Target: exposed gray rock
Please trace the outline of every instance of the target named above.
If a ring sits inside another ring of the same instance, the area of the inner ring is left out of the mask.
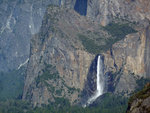
[[[30,39],[34,33],[35,34],[38,33],[39,30],[41,26],[43,17],[46,9],[49,4],[58,5],[58,6],[61,5],[68,7],[73,8],[75,1],[73,0],[25,0],[1,0],[0,3],[0,16],[1,14],[0,23],[0,71],[8,71],[14,69],[16,69],[29,58],[30,46]]]
[[[142,20],[146,19],[150,20],[150,7],[149,0],[88,0],[87,16],[89,17],[93,20],[97,21],[101,23],[101,25],[105,25],[104,26],[109,23],[112,19],[116,17],[119,18],[123,18],[130,21],[134,22],[138,22]]]
[[[84,83],[86,79],[89,68],[89,66],[91,63],[92,59],[94,59],[94,55],[90,53],[87,52],[83,47],[79,39],[78,34],[86,31],[88,26],[89,28],[90,29],[97,28],[95,23],[92,25],[86,18],[79,15],[74,11],[69,9],[50,6],[48,9],[43,21],[43,23],[40,32],[33,39],[32,37],[31,46],[31,52],[30,59],[27,71],[27,77],[25,83],[23,99],[26,99],[31,101],[35,106],[48,103],[48,100],[53,100],[57,97],[61,97],[68,98],[73,105],[76,100],[78,102],[79,97],[78,96],[80,92],[84,87]],[[48,75],[46,81],[44,80],[48,85],[49,86],[46,86],[40,82],[41,83],[37,84],[37,77],[43,76],[42,75],[42,70],[45,69],[45,63],[50,65],[55,66],[59,74],[59,78],[56,79],[56,80],[52,78],[48,78]],[[56,90],[63,90],[61,94],[59,96],[56,92]],[[51,87],[50,86],[54,87],[53,91],[47,90]],[[45,93],[50,96],[45,97]],[[40,91],[44,88],[44,92]]]

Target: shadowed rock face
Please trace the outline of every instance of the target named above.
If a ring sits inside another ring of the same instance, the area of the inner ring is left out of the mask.
[[[43,17],[46,9],[49,4],[58,5],[64,5],[71,8],[72,7],[74,6],[74,2],[76,1],[64,0],[17,0],[1,0],[0,3],[0,12],[1,16],[0,21],[0,65],[0,71],[8,71],[14,69],[16,69],[22,64],[29,58],[30,46],[30,39],[33,34],[38,33],[41,26]]]
[[[8,0],[2,0],[1,4],[0,5],[0,10],[2,17],[0,20],[0,66],[0,71],[6,71],[18,68],[20,64],[24,63],[28,58],[29,57],[30,45],[30,39],[32,35],[38,32],[41,25],[42,19],[46,8],[48,4],[52,3],[54,4],[58,4],[57,1],[54,1],[54,2],[51,0],[50,1],[46,0],[43,2],[39,0],[35,2],[32,0],[25,0],[27,1],[21,0],[23,1],[17,0],[12,0],[14,1]]]
[[[75,11],[76,11],[81,15],[85,15],[86,17],[87,11],[87,1],[89,0],[76,0],[75,6],[74,7]]]

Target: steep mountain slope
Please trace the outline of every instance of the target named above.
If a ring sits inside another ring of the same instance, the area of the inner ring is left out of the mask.
[[[145,22],[145,19],[150,19],[150,14],[149,10],[150,4],[148,0],[135,0],[137,1],[129,0],[124,0],[120,1],[112,0],[109,1],[105,0],[39,0],[35,2],[34,0],[1,0],[0,3],[0,12],[1,16],[0,23],[0,63],[1,61],[0,67],[0,71],[6,71],[14,69],[16,69],[22,64],[28,61],[30,45],[29,46],[30,39],[32,34],[34,34],[38,32],[41,25],[42,19],[47,5],[51,4],[60,6],[64,6],[70,8],[75,9],[79,14],[84,15],[90,18],[94,21],[96,21],[102,25],[105,25],[111,22],[113,18],[121,18],[132,21],[133,22],[138,22],[142,23]]]
[[[71,0],[0,0],[0,52],[0,78],[1,84],[0,82],[1,87],[0,94],[0,100],[11,99],[21,97],[22,95],[23,88],[26,69],[26,64],[27,64],[29,60],[30,46],[30,40],[32,36],[33,35],[38,32],[41,26],[44,14],[46,9],[49,4],[51,4],[59,6],[65,6],[69,8],[73,8],[75,3],[75,0],[69,1]],[[22,71],[21,67],[22,68],[23,66],[24,70]],[[11,83],[13,85],[9,86]],[[8,83],[10,80],[9,84]]]
[[[148,0],[121,0],[123,1],[115,0],[40,0],[12,0],[14,1],[4,0],[0,2],[1,13],[0,34],[0,71],[8,71],[14,69],[18,69],[23,65],[28,63],[25,83],[23,95],[23,100],[28,100],[35,106],[40,106],[61,99],[67,98],[73,104],[79,103],[82,99],[87,101],[87,99],[96,91],[96,67],[98,54],[101,54],[104,64],[104,77],[106,78],[105,85],[105,92],[111,92],[119,94],[123,94],[127,96],[135,90],[137,86],[137,81],[140,77],[149,78],[149,47],[150,29],[149,25],[150,15],[150,5]],[[31,42],[31,48],[30,45],[30,41],[31,35],[33,35]],[[44,18],[43,17],[45,10],[48,5]]]
[[[105,74],[108,79],[111,83],[106,84],[109,85],[113,82],[108,78],[107,74],[113,70],[114,66],[111,65],[113,62],[114,59],[109,58],[109,52],[107,52],[115,42],[124,38],[127,34],[134,33],[130,37],[135,35],[135,37],[140,35],[130,26],[134,26],[132,24],[127,22],[122,23],[114,23],[113,26],[117,26],[116,29],[119,34],[112,34],[108,32],[108,26],[104,27],[100,26],[97,22],[94,22],[85,17],[78,14],[73,10],[66,8],[62,8],[53,6],[49,6],[46,13],[44,17],[43,23],[39,33],[34,36],[31,41],[31,49],[30,58],[27,70],[27,75],[24,90],[23,99],[31,101],[35,106],[43,104],[47,104],[51,101],[55,101],[56,98],[67,98],[73,104],[79,102],[81,97],[80,96],[83,91],[86,98],[90,96],[95,91],[96,83],[96,63],[94,63],[97,59],[97,55],[101,53],[104,55],[104,61],[106,69],[105,70]],[[118,64],[115,65],[118,66],[118,70],[113,71],[114,73],[123,68]],[[122,30],[124,29],[128,31],[119,31],[120,29]],[[133,86],[136,87],[136,82]],[[88,83],[92,84],[90,87]],[[109,59],[112,61],[110,64]],[[108,69],[112,67],[112,70]],[[112,80],[116,82],[118,80]],[[127,88],[127,91],[131,89]],[[117,89],[121,92],[119,88]],[[124,74],[121,75],[124,77]],[[131,48],[127,48],[127,50]],[[127,81],[127,83],[131,81]]]
[[[27,71],[27,77],[25,83],[24,94],[23,98],[31,100],[35,105],[37,104],[48,103],[48,99],[52,100],[57,97],[64,97],[69,98],[72,103],[79,99],[78,95],[80,91],[84,88],[84,83],[87,78],[87,76],[91,62],[95,56],[84,49],[82,42],[80,38],[84,37],[88,34],[96,37],[91,37],[93,42],[96,42],[96,38],[100,40],[98,45],[101,45],[105,42],[101,42],[104,38],[99,37],[98,33],[101,36],[106,35],[104,31],[100,29],[99,25],[98,25],[79,15],[74,11],[69,9],[56,7],[50,5],[46,14],[41,28],[40,33],[34,36],[31,41],[31,52],[30,59]],[[60,94],[56,94],[57,90],[61,90]],[[47,75],[44,74],[48,71]],[[94,34],[95,31],[98,34]],[[37,80],[40,81],[37,84]]]
[[[150,20],[150,4],[149,0],[88,0],[87,16],[91,18],[96,21],[100,22],[103,25],[105,25],[109,23],[113,18],[117,17],[121,18],[134,22],[142,22],[143,24],[143,20],[146,19]]]
[[[116,92],[126,92],[131,93],[136,87],[136,80],[140,77],[144,77],[149,78],[149,74],[148,71],[147,66],[149,63],[149,44],[146,44],[150,42],[148,41],[146,41],[150,38],[148,34],[150,29],[149,25],[147,28],[144,28],[140,29],[138,33],[131,34],[126,36],[126,38],[120,41],[113,45],[111,50],[104,54],[105,58],[106,72],[114,74],[114,80],[117,79],[115,80],[119,79],[118,83],[116,85]]]
[[[137,93],[132,96],[131,97],[129,101],[127,113],[149,113],[150,111],[150,102],[149,104],[150,100],[150,83],[146,84],[145,86],[141,91]]]
[[[40,27],[41,27],[42,21],[45,11],[45,10],[49,4],[58,5],[64,5],[68,7],[73,7],[75,3],[74,2],[76,1],[64,0],[1,0],[0,3],[0,16],[1,14],[0,23],[0,71],[6,72],[10,70],[17,69],[20,65],[25,63],[28,61],[30,49],[30,39],[32,35],[38,32]]]

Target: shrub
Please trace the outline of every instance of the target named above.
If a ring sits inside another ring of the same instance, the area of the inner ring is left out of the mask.
[[[41,71],[43,71],[43,74],[38,76],[35,81],[37,82],[35,83],[39,84],[41,81],[41,83],[45,83],[46,80],[52,79],[56,81],[56,79],[60,78],[59,77],[59,74],[57,70],[56,71],[56,67],[49,64],[45,64],[45,68]]]
[[[91,39],[88,35],[81,34],[78,34],[79,39],[82,43],[85,49],[89,52],[93,54],[98,54],[104,51],[106,51],[111,48],[113,44],[120,40],[124,38],[127,34],[134,33],[137,31],[135,30],[127,24],[122,24],[112,23],[102,28],[112,36],[108,38],[103,37],[105,38],[100,37],[102,38],[98,38],[96,39],[92,37]],[[104,44],[100,42],[104,41],[105,42]]]
[[[133,28],[128,25],[130,24],[121,24],[115,23],[112,23],[108,24],[108,25],[104,27],[104,30],[108,31],[108,33],[110,33],[113,37],[117,37],[118,39],[118,40],[123,38],[128,34],[134,33],[137,32],[137,31],[133,29]]]

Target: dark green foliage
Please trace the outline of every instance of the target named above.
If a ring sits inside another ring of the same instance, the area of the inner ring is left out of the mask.
[[[67,86],[65,82],[61,77],[62,83],[68,90],[68,93],[72,93],[71,94],[75,91],[80,92],[80,89],[76,89],[75,87],[69,87],[68,84]]]
[[[134,29],[127,24],[122,24],[112,23],[102,28],[112,36],[108,38],[102,37],[100,37],[96,39],[93,37],[89,37],[88,35],[80,34],[78,36],[82,43],[85,49],[89,52],[94,54],[98,54],[104,51],[106,51],[111,48],[114,43],[124,38],[127,34],[133,33],[137,32]],[[101,42],[105,41],[104,42],[104,43]]]
[[[73,94],[75,90],[76,91],[78,91],[79,93],[80,90],[73,87],[71,87],[67,86],[64,80],[62,80],[64,79],[60,77],[58,72],[55,66],[50,65],[52,64],[46,64],[45,62],[45,67],[42,71],[42,74],[40,75],[35,79],[37,87],[42,87],[41,84],[47,87],[50,92],[52,92],[52,94],[57,94],[55,95],[60,96],[62,95],[62,91],[65,90],[62,88],[66,87],[68,89],[68,93]],[[57,86],[53,86],[53,85],[48,83],[47,80],[51,80],[56,82],[54,83],[57,83]],[[61,87],[59,86],[59,82],[57,81],[61,81],[62,83]]]
[[[145,84],[150,83],[150,79],[146,78],[142,78],[144,77],[141,78],[136,81],[137,85],[136,91],[135,92],[142,90],[144,88]]]
[[[68,99],[62,98],[55,98],[55,102],[50,102],[48,106],[44,105],[42,107],[38,108],[31,108],[31,105],[29,103],[21,101],[9,101],[1,103],[0,104],[0,113],[24,113],[26,110],[26,113],[125,113],[127,106],[127,98],[112,94],[105,94],[101,99],[99,102],[99,104],[95,106],[89,107],[84,108],[80,106],[71,106]]]
[[[57,78],[58,79],[59,78],[59,74],[57,70],[56,71],[56,67],[49,64],[45,64],[45,68],[41,71],[43,71],[43,74],[38,76],[36,79],[36,82],[37,84],[41,82],[41,83],[45,83],[46,80],[51,79],[55,80],[55,82]]]
[[[24,113],[24,111],[32,109],[31,108],[31,107],[29,103],[21,100],[8,100],[10,101],[0,102],[0,113]]]
[[[93,113],[125,113],[126,109],[127,109],[128,99],[128,98],[121,96],[109,93],[105,94],[104,94],[102,98],[99,102],[98,107],[97,105],[96,109],[93,109]]]
[[[97,45],[94,40],[91,39],[85,36],[85,35],[80,34],[78,35],[80,40],[81,40],[83,45],[87,51],[91,53],[96,54],[100,53],[102,48],[100,47],[102,46]]]
[[[132,96],[130,98],[128,104],[130,106],[134,100],[139,99],[144,99],[148,97],[150,97],[150,83],[146,84],[148,85],[144,85],[146,86],[140,91],[136,93]]]
[[[18,70],[14,70],[10,72],[6,73],[0,73],[0,101],[3,100],[12,99],[21,98],[23,91],[24,82],[25,68],[21,68]]]
[[[113,37],[118,37],[118,40],[123,38],[128,34],[138,32],[135,30],[127,24],[121,24],[115,23],[111,23],[109,24],[103,28],[110,33]]]
[[[73,87],[74,88],[67,86],[65,83],[65,85],[68,89],[68,93],[74,94],[72,93],[77,90],[77,89]]]
[[[109,49],[110,47],[111,49],[112,43],[113,45],[116,41],[110,38],[110,39],[105,40],[105,43],[107,44],[103,45],[98,44],[100,45],[98,45],[95,40],[88,37],[84,35],[80,34],[78,36],[82,43],[85,49],[89,52],[93,54],[98,54]],[[100,40],[102,40],[101,38]]]
[[[56,94],[60,96],[61,96],[62,90],[56,90]]]

